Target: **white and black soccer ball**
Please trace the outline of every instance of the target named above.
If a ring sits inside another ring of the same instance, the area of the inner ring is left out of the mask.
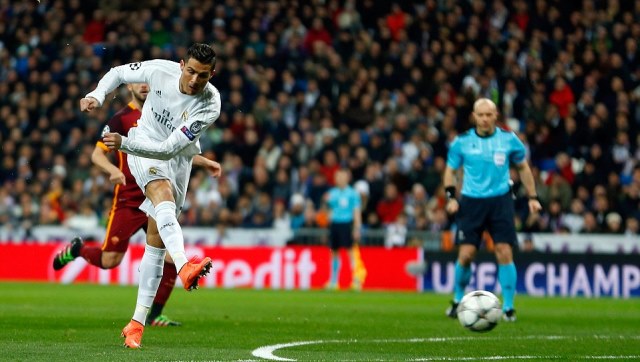
[[[501,304],[499,299],[492,293],[485,291],[478,290],[466,294],[459,303],[457,307],[457,318],[462,326],[474,332],[486,332],[491,330],[496,327],[502,315]]]

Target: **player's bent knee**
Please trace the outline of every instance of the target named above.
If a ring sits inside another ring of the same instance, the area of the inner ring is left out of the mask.
[[[118,252],[103,252],[101,261],[102,263],[102,267],[105,269],[111,269],[116,267],[119,266],[124,256],[124,253]]]
[[[495,251],[496,259],[499,264],[507,264],[512,262],[513,260],[513,254],[511,245],[507,243],[496,243],[495,246]]]
[[[154,180],[148,183],[145,188],[145,194],[154,205],[154,206],[161,202],[166,201],[170,201],[175,202],[171,184],[169,180],[164,179],[162,180]]]
[[[475,246],[471,245],[464,244],[460,246],[458,254],[458,260],[461,265],[466,266],[470,265],[473,260],[474,260],[476,252],[476,250]]]

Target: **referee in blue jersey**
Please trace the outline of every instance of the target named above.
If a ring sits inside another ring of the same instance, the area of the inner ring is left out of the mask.
[[[352,268],[352,287],[360,290],[362,281],[357,276],[356,263],[359,255],[354,255],[354,248],[358,248],[354,243],[360,241],[361,217],[361,199],[359,193],[349,185],[350,174],[348,169],[340,169],[336,172],[334,180],[336,185],[328,191],[327,197],[327,201],[330,211],[330,228],[329,245],[331,249],[331,270],[330,279],[327,285],[327,289],[339,290],[339,282],[340,263],[339,252],[340,248],[344,248],[348,249]]]
[[[446,314],[454,319],[457,315],[457,306],[463,295],[471,277],[470,263],[474,260],[484,230],[488,231],[494,240],[496,257],[498,264],[498,280],[502,288],[503,304],[503,319],[507,321],[515,321],[514,298],[517,278],[517,274],[513,259],[512,249],[517,240],[514,222],[514,206],[509,183],[509,167],[514,164],[518,171],[529,198],[529,210],[533,213],[539,212],[542,208],[536,193],[534,178],[525,156],[525,148],[523,144],[513,132],[502,129],[496,126],[498,114],[496,105],[490,99],[481,98],[474,103],[473,114],[476,127],[455,138],[449,149],[446,168],[443,177],[447,198],[446,211],[451,214],[457,213],[457,224],[456,243],[459,247],[458,257],[455,268],[454,299]],[[456,170],[462,168],[462,186],[460,201],[456,197]]]

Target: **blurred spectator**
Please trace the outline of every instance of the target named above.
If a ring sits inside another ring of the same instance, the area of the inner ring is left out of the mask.
[[[616,212],[612,212],[606,216],[606,227],[605,232],[613,234],[620,234],[624,233],[625,229],[624,229],[622,217]]]
[[[385,186],[383,199],[377,204],[376,211],[380,221],[384,225],[395,223],[403,211],[404,203],[402,196],[399,194],[397,186],[394,183],[390,183]]]
[[[637,237],[640,232],[640,223],[637,218],[633,217],[626,218],[624,234],[627,236],[633,237]]]
[[[585,207],[581,199],[574,198],[571,202],[570,211],[563,214],[562,219],[562,225],[567,228],[569,232],[574,234],[580,232],[584,225],[584,217]]]
[[[279,201],[275,203],[273,209],[273,228],[284,233],[288,234],[292,229],[291,224],[291,220],[289,214],[286,210],[285,202]]]
[[[408,228],[407,227],[407,217],[404,213],[399,215],[396,221],[385,226],[385,239],[384,243],[386,248],[399,247],[404,246],[406,241]]]
[[[297,194],[293,194],[290,200],[290,213],[291,229],[296,230],[301,227],[302,227],[305,222],[305,214],[304,216],[305,208],[305,201],[304,197],[300,194],[296,193]]]
[[[557,76],[554,82],[554,87],[549,97],[549,102],[554,105],[558,108],[558,113],[561,118],[565,118],[570,114],[571,109],[574,105],[574,96],[573,92],[571,88],[567,83],[565,79],[560,76]]]
[[[68,227],[75,230],[80,232],[94,230],[98,226],[99,222],[97,215],[93,209],[91,203],[87,201],[82,202],[77,213],[73,212],[66,218],[64,224]]]
[[[410,196],[413,185],[421,183],[431,204],[437,204],[444,155],[453,136],[468,129],[472,102],[481,95],[497,102],[506,122],[520,134],[539,182],[537,193],[547,208],[556,199],[560,204],[560,229],[605,231],[607,215],[618,213],[626,230],[629,218],[639,219],[640,60],[634,2],[625,2],[604,8],[592,3],[535,1],[409,2],[360,1],[299,3],[283,0],[230,2],[157,0],[152,9],[106,2],[4,2],[0,30],[0,139],[4,147],[0,167],[0,220],[14,228],[13,235],[27,235],[23,227],[41,224],[62,225],[67,217],[77,216],[83,201],[88,201],[100,220],[111,194],[108,183],[87,161],[100,124],[124,104],[123,94],[117,90],[96,115],[86,116],[79,113],[76,103],[111,66],[158,57],[176,60],[185,54],[184,43],[192,40],[216,44],[219,60],[213,82],[221,92],[223,109],[219,119],[201,140],[202,148],[224,164],[224,177],[217,186],[221,198],[212,204],[200,202],[194,195],[216,189],[206,178],[196,177],[188,196],[192,208],[184,215],[193,224],[225,222],[227,226],[272,225],[275,210],[263,208],[267,195],[272,203],[283,201],[292,221],[300,217],[299,203],[290,202],[296,192],[303,195],[311,226],[336,166],[348,166],[355,178],[368,182],[368,204],[363,206],[363,223],[371,227],[395,221],[400,212],[381,210],[386,184],[395,183],[398,203]],[[539,230],[558,217],[555,206],[535,218],[520,212],[524,230]],[[438,207],[427,207],[425,219],[408,214],[407,228],[441,228],[432,219]],[[585,21],[560,25],[565,14]],[[33,210],[22,204],[23,195],[30,195]]]
[[[589,212],[587,212],[584,216],[584,223],[580,233],[599,233],[603,231],[596,219],[596,218],[593,213]]]
[[[521,245],[520,251],[523,252],[531,252],[535,251],[535,249],[532,236],[531,234],[525,234],[525,236]]]

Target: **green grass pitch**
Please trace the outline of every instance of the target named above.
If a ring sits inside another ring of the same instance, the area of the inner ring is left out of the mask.
[[[14,283],[0,283],[0,360],[18,361],[267,361],[262,355],[277,360],[320,361],[445,361],[500,360],[640,360],[640,300],[534,298],[517,296],[518,322],[500,323],[495,330],[484,334],[469,332],[443,314],[450,296],[416,293],[241,290],[204,289],[189,293],[176,289],[165,310],[166,314],[185,323],[182,327],[146,328],[142,350],[128,350],[122,347],[120,331],[131,316],[135,303],[136,289],[132,287]],[[251,353],[257,350],[263,352],[257,356]]]

